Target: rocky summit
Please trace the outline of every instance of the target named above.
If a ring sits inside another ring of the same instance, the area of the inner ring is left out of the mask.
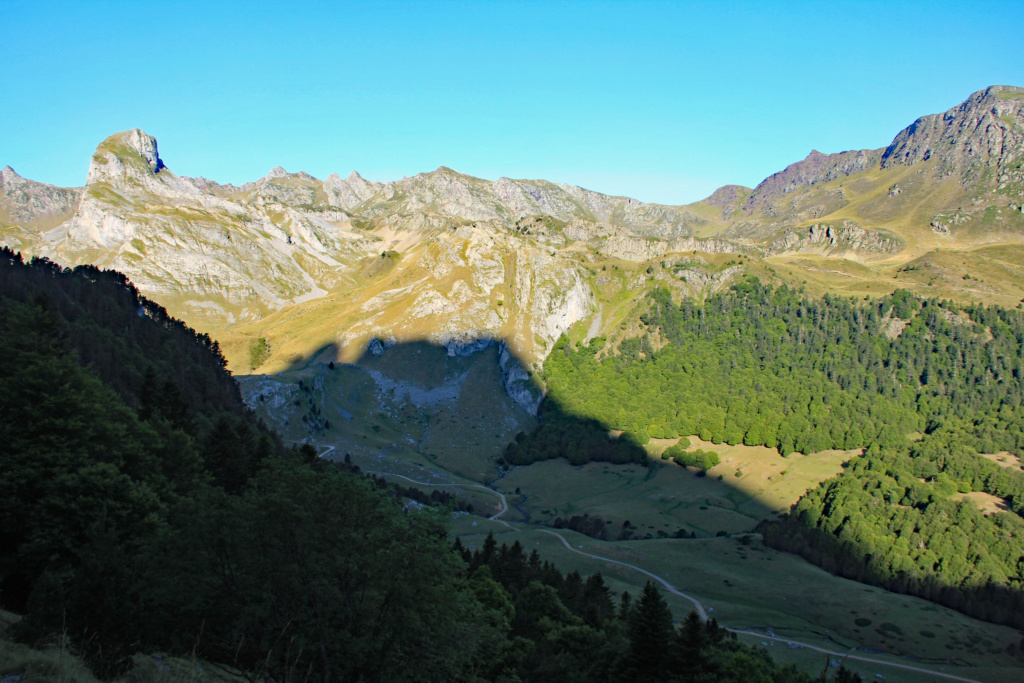
[[[279,369],[315,358],[353,360],[371,344],[423,340],[442,345],[454,354],[481,341],[496,340],[528,366],[543,359],[561,335],[575,329],[580,338],[634,333],[623,321],[640,292],[655,285],[700,297],[746,270],[763,277],[857,294],[895,285],[992,300],[1022,298],[1024,279],[1018,273],[987,289],[958,272],[1001,257],[992,249],[1019,249],[1024,235],[1024,89],[993,85],[946,112],[920,118],[898,134],[886,148],[827,154],[815,151],[752,188],[730,185],[689,206],[662,206],[543,180],[479,179],[445,167],[393,182],[373,182],[355,172],[319,179],[277,167],[258,180],[238,186],[176,175],[161,157],[156,139],[139,129],[118,133],[101,142],[92,157],[85,188],[60,188],[24,179],[7,166],[0,175],[0,244],[69,265],[89,263],[122,271],[145,293],[201,329],[216,331],[235,368],[244,368],[253,339],[265,339],[269,351],[258,359],[266,369]],[[949,254],[971,254],[963,264],[951,265]]]

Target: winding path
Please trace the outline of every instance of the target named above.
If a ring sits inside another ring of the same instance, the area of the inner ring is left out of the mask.
[[[764,640],[769,640],[815,651],[831,656],[910,671],[939,678],[967,683],[981,683],[980,681],[934,670],[852,654],[852,651],[840,652],[797,641],[752,631],[733,629],[725,629],[735,634],[755,637]],[[596,560],[627,567],[643,574],[659,582],[667,591],[692,603],[696,612],[705,622],[709,618],[703,605],[699,600],[678,590],[664,579],[636,565],[577,550],[560,534],[554,531],[543,529],[535,530],[557,537],[569,551]],[[514,531],[520,531],[500,518],[509,508],[505,495],[493,489],[477,484],[441,484],[415,480],[400,474],[381,472],[366,472],[374,475],[396,477],[423,486],[474,488],[488,492],[499,497],[502,509],[487,519],[503,524]],[[328,447],[321,457],[333,451],[335,447]]]
[[[709,618],[705,609],[701,603],[696,599],[688,595],[681,592],[662,578],[646,570],[631,564],[580,551],[572,547],[562,535],[552,531],[541,529],[536,530],[538,531],[555,536],[560,539],[567,549],[574,553],[593,559],[623,566],[639,572],[657,581],[669,592],[690,601],[694,606],[695,610],[703,621],[708,621]]]
[[[497,513],[487,518],[490,520],[498,522],[506,526],[514,531],[518,531],[507,522],[498,518],[506,513],[509,507],[505,495],[495,490],[482,485],[474,484],[459,484],[455,483],[445,484],[415,480],[403,475],[394,473],[367,471],[363,470],[368,474],[383,476],[396,477],[403,479],[412,483],[426,486],[439,487],[475,488],[498,496],[501,503],[501,508]]]
[[[885,666],[898,668],[941,678],[969,683],[982,683],[974,679],[966,678],[930,669],[925,669],[899,663],[865,657],[845,652],[838,652],[800,642],[778,637],[768,636],[757,632],[733,629],[726,629],[733,633],[757,637],[762,639],[785,643],[812,650],[833,656]]]

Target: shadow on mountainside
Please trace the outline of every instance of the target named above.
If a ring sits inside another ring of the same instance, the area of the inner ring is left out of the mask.
[[[549,395],[540,402],[535,417],[514,399],[540,395],[540,387],[514,355],[503,364],[501,342],[482,343],[476,347],[449,347],[422,341],[388,345],[373,341],[355,364],[336,363],[337,349],[330,345],[316,349],[277,377],[298,387],[295,398],[281,405],[290,412],[287,429],[301,425],[301,437],[336,445],[339,457],[354,443],[358,451],[401,456],[402,449],[422,455],[425,461],[448,471],[520,496],[508,500],[524,520],[569,528],[600,539],[689,538],[762,532],[769,546],[801,556],[834,574],[932,600],[977,618],[1018,626],[1024,613],[1024,593],[1002,584],[950,585],[935,574],[911,571],[884,576],[873,560],[881,557],[878,543],[844,532],[841,516],[825,529],[809,515],[778,514],[778,508],[731,480],[650,458],[639,437],[626,432],[615,436],[614,425],[570,409]],[[858,467],[859,458],[843,467]],[[826,490],[835,479],[821,485]]]
[[[520,493],[534,502],[515,503],[522,518],[562,526],[602,539],[687,538],[749,532],[774,514],[772,507],[723,479],[649,455],[639,436],[567,408],[551,395],[544,396],[535,378],[525,371],[525,364],[500,342],[483,341],[463,346],[445,346],[423,341],[386,344],[373,339],[355,364],[338,363],[338,347],[328,344],[294,360],[288,369],[277,375],[239,377],[248,403],[294,441],[308,440],[337,447],[333,456],[378,454],[433,465],[463,477],[493,486],[496,480],[516,471],[515,481],[524,480]],[[553,499],[552,514],[526,510],[538,501]],[[658,498],[650,513],[643,510],[647,494]]]
[[[560,457],[577,466],[593,461],[646,465],[648,458],[644,447],[631,435],[612,436],[612,427],[594,419],[566,411],[558,402],[544,396],[541,388],[525,368],[525,364],[502,343],[485,340],[462,346],[441,345],[426,341],[386,343],[373,339],[355,363],[340,363],[338,346],[329,343],[303,356],[296,356],[278,377],[295,379],[303,387],[332,391],[337,396],[366,398],[366,377],[371,378],[382,406],[394,413],[411,412],[456,413],[464,420],[490,425],[493,430],[509,431],[508,438],[487,456],[516,467]],[[347,375],[350,384],[326,382],[331,373]],[[459,428],[436,424],[440,434],[450,430],[455,438],[462,436]],[[514,422],[516,430],[501,430]],[[257,376],[241,377],[243,384]],[[357,414],[354,402],[348,415]],[[462,443],[463,448],[473,447],[471,443]]]

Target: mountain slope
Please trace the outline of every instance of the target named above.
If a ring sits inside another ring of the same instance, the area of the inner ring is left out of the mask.
[[[1005,86],[993,86],[976,93],[961,104],[944,113],[922,117],[899,133],[887,148],[825,155],[813,151],[807,158],[766,179],[753,190],[742,205],[742,213],[722,218],[723,233],[739,240],[752,240],[772,243],[789,234],[798,234],[813,222],[836,224],[849,220],[868,230],[891,230],[915,256],[937,247],[968,248],[1010,240],[1019,243],[1024,232],[1021,206],[1024,202],[1024,89]]]

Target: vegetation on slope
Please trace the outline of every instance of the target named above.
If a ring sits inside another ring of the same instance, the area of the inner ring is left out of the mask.
[[[868,304],[831,296],[813,301],[788,288],[771,289],[751,278],[702,302],[687,299],[677,306],[665,292],[655,292],[645,315],[646,334],[621,344],[617,354],[604,349],[602,339],[577,348],[562,339],[544,367],[550,397],[571,414],[592,416],[610,427],[666,439],[694,433],[709,441],[777,447],[782,454],[834,448],[866,448],[864,456],[800,501],[792,517],[766,529],[766,540],[845,575],[934,599],[982,618],[1020,626],[1024,556],[1024,473],[1002,468],[978,454],[1004,450],[1019,453],[1024,449],[1024,320],[1019,311],[918,299],[902,291]],[[1006,510],[985,516],[959,494],[978,491],[1002,498]],[[907,436],[921,432],[920,440],[912,443]]]

